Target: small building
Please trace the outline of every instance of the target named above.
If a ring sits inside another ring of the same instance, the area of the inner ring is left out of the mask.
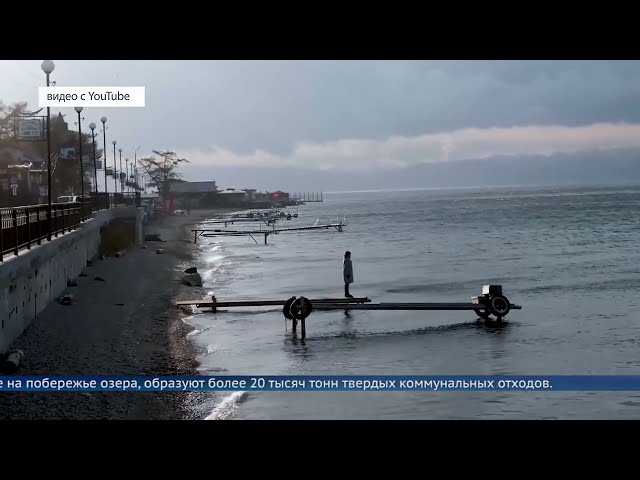
[[[255,192],[252,197],[254,202],[265,202],[269,201],[269,195],[268,193],[260,192]]]
[[[284,192],[280,191],[275,191],[277,192],[272,192],[270,195],[270,199],[276,202],[285,202],[289,200],[289,193]]]
[[[254,194],[258,191],[255,189],[243,189],[242,191],[246,193],[248,201],[251,202],[252,202],[254,198]]]
[[[237,190],[233,188],[229,188],[222,191],[217,192],[218,201],[221,205],[236,206],[247,203],[249,198],[248,194],[241,190]]]
[[[167,201],[167,208],[177,208],[188,209],[208,206],[214,204],[217,193],[216,181],[201,181],[197,182],[175,181],[170,183],[169,188],[169,193]]]
[[[212,180],[213,181],[204,181],[194,182],[180,181],[172,182],[169,189],[171,193],[180,194],[191,194],[212,193],[216,193],[216,182]]]

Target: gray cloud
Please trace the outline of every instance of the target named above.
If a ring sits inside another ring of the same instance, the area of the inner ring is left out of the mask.
[[[241,155],[229,150],[218,148],[203,150],[180,151],[180,156],[189,159],[192,163],[214,167],[225,166],[285,167],[318,170],[364,171],[372,169],[402,167],[431,163],[444,163],[501,156],[543,155],[548,157],[552,154],[640,147],[640,124],[608,123],[571,127],[554,125],[517,127],[467,128],[448,132],[427,134],[415,136],[393,136],[380,140],[358,139],[344,139],[324,143],[310,142],[298,143],[287,155],[276,155],[263,150],[258,150],[249,154]]]
[[[147,107],[143,109],[87,109],[84,113],[87,122],[106,114],[109,118],[108,138],[116,138],[126,150],[143,144],[143,152],[158,149],[201,151],[217,148],[241,157],[259,152],[278,158],[286,157],[300,145],[333,143],[355,139],[371,142],[384,142],[393,137],[412,137],[458,131],[462,129],[543,125],[575,126],[617,122],[640,123],[640,62],[634,61],[213,61],[58,61],[53,77],[61,85],[143,85],[147,87]],[[0,63],[2,101],[29,100],[35,105],[37,88],[44,80],[38,61],[4,62]]]

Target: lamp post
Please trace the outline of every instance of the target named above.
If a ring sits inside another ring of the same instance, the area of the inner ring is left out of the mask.
[[[114,193],[117,193],[117,179],[116,172],[117,174],[116,167],[116,153],[115,155],[117,141],[113,140],[112,142],[113,146],[113,165],[114,185]]]
[[[79,140],[79,149],[80,169],[81,203],[81,222],[84,218],[84,176],[83,171],[82,150],[81,117],[81,113],[84,107],[73,107],[78,114]]]
[[[137,152],[141,147],[142,146],[137,146],[134,152],[134,163],[135,167],[134,169],[135,173],[134,184],[135,182],[136,196],[136,207],[138,206],[137,203],[137,190],[139,190],[138,180],[137,163]]]
[[[94,179],[95,193],[98,193],[97,178],[97,168],[96,164],[95,147],[95,136],[94,131],[96,127],[96,124],[92,122],[88,125],[92,133],[92,147],[93,153],[94,175]]]
[[[108,193],[107,183],[106,162],[107,161],[106,156],[106,147],[107,149],[106,140],[106,127],[107,117],[104,116],[100,119],[103,125],[103,165],[104,173],[105,193]],[[107,203],[108,205],[108,201],[107,199]]]
[[[125,158],[126,176],[125,181],[125,185],[127,188],[127,193],[130,193],[129,179],[128,160],[129,162],[128,158]]]
[[[51,193],[52,189],[51,182],[51,146],[50,113],[50,107],[47,107],[47,152],[48,182],[48,191],[47,195],[48,199],[47,213],[48,223],[48,229],[47,240],[51,242],[51,233],[53,229],[52,214],[52,208]],[[44,60],[41,65],[41,68],[46,75],[46,84],[49,88],[50,80],[50,74],[55,70],[55,65],[53,61],[49,60]]]
[[[122,148],[120,148],[118,149],[119,155],[119,161],[120,171],[119,175],[118,175],[120,179],[121,193],[125,193],[124,186],[122,182],[122,175],[123,171],[122,166]]]

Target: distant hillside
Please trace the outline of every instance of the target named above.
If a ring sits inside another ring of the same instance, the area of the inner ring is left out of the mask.
[[[546,185],[624,183],[640,182],[640,149],[620,149],[597,152],[583,152],[576,154],[559,154],[548,157],[539,156],[505,157],[420,165],[404,168],[363,172],[343,172],[285,168],[211,167],[188,165],[181,168],[185,180],[195,181],[204,177],[215,179],[220,188],[232,187],[236,188],[281,189],[288,191],[335,191],[376,189],[485,186],[490,185]]]

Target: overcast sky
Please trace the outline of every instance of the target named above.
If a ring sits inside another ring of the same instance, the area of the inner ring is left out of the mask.
[[[108,116],[107,143],[116,138],[125,155],[132,157],[134,147],[141,144],[143,155],[154,149],[170,149],[199,165],[247,166],[252,165],[346,171],[482,158],[504,155],[542,154],[640,146],[640,62],[633,61],[57,61],[52,77],[59,86],[146,86],[146,108],[87,108],[83,113],[86,123]],[[38,61],[0,61],[0,99],[5,103],[23,100],[37,106],[37,88],[46,81]],[[62,110],[72,124],[75,113],[71,106]]]

